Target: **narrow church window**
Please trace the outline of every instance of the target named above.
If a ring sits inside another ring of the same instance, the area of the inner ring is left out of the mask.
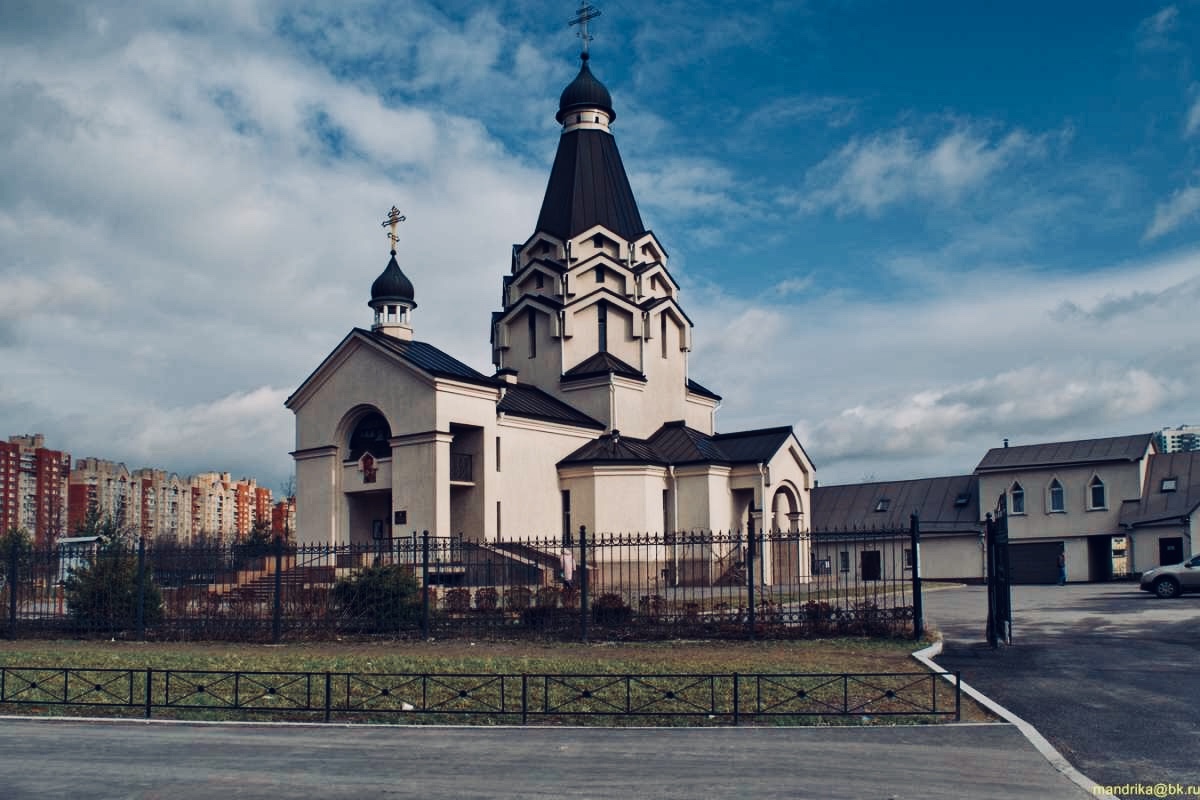
[[[1025,514],[1025,502],[1024,491],[1019,483],[1014,483],[1010,491],[1011,503],[1011,513],[1016,514]]]
[[[599,266],[595,268],[596,283],[604,283],[606,279],[606,271],[603,266]]]
[[[607,303],[601,300],[597,305],[598,343],[598,348],[599,352],[607,352]]]
[[[536,314],[531,308],[527,314],[527,325],[529,345],[529,349],[528,358],[535,358],[537,355],[537,335]]]
[[[498,540],[501,536],[501,501],[496,501],[496,536]]]
[[[1048,490],[1048,504],[1050,512],[1065,512],[1065,491],[1063,486],[1057,479],[1053,479]]]
[[[498,436],[495,437],[495,450],[496,470],[497,472],[501,471],[501,438]]]
[[[661,333],[660,337],[661,349],[661,354],[662,358],[668,358],[668,345],[667,341],[668,329],[666,313],[660,316],[660,323]]]
[[[544,274],[538,271],[535,275],[535,288],[540,289],[544,288]]]

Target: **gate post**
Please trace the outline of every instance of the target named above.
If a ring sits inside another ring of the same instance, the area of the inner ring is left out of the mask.
[[[429,533],[426,529],[422,534],[422,606],[421,633],[423,639],[429,639],[430,607],[429,564]]]
[[[755,549],[755,534],[752,517],[748,528],[747,545],[747,554],[746,558],[748,590],[748,633],[751,640],[755,639],[756,612],[755,607],[755,573],[754,569]]]
[[[14,536],[11,543],[7,568],[7,577],[9,592],[9,635],[11,639],[16,639],[17,613],[17,591],[19,548],[18,539]]]
[[[910,517],[910,543],[912,554],[913,623],[915,640],[920,640],[924,634],[923,594],[921,574],[919,516],[915,510]]]
[[[138,641],[144,641],[145,635],[144,613],[145,597],[145,536],[139,537],[137,552],[137,596],[136,619],[136,637]]]
[[[587,557],[587,541],[586,526],[581,525],[579,530],[580,548],[580,561],[579,570],[581,575],[580,582],[580,610],[581,642],[588,643],[589,627],[589,571]]]
[[[1011,594],[1008,555],[1007,509],[1005,495],[1001,495],[994,513],[987,514],[985,528],[988,601],[986,636],[990,646],[995,649],[1001,641],[1011,645]]]
[[[277,535],[274,540],[274,594],[272,628],[272,642],[278,644],[281,638],[282,596],[282,563],[283,541],[281,535]]]

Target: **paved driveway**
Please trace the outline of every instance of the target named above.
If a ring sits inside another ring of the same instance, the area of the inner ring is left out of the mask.
[[[947,669],[962,671],[963,679],[1035,726],[1074,766],[1101,785],[1175,783],[1200,794],[1200,594],[1164,602],[1138,590],[1134,583],[1051,586],[1013,587],[1013,645],[993,650],[983,641],[987,594],[981,586],[931,592],[926,595],[927,618],[945,634],[945,651],[936,661]]]

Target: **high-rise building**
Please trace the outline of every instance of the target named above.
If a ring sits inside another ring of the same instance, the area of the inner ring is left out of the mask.
[[[52,542],[64,532],[67,523],[68,495],[68,481],[71,463],[71,454],[46,448],[43,434],[10,436],[7,442],[0,443],[0,530],[7,531],[14,528],[24,529],[32,535],[37,544],[44,545]]]
[[[1156,434],[1158,448],[1163,453],[1183,452],[1200,450],[1200,426],[1183,425],[1173,428],[1164,428]]]

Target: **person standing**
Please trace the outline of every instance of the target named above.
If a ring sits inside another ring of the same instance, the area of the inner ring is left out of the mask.
[[[1058,555],[1058,586],[1064,586],[1067,581],[1067,569],[1065,547],[1065,545]]]

